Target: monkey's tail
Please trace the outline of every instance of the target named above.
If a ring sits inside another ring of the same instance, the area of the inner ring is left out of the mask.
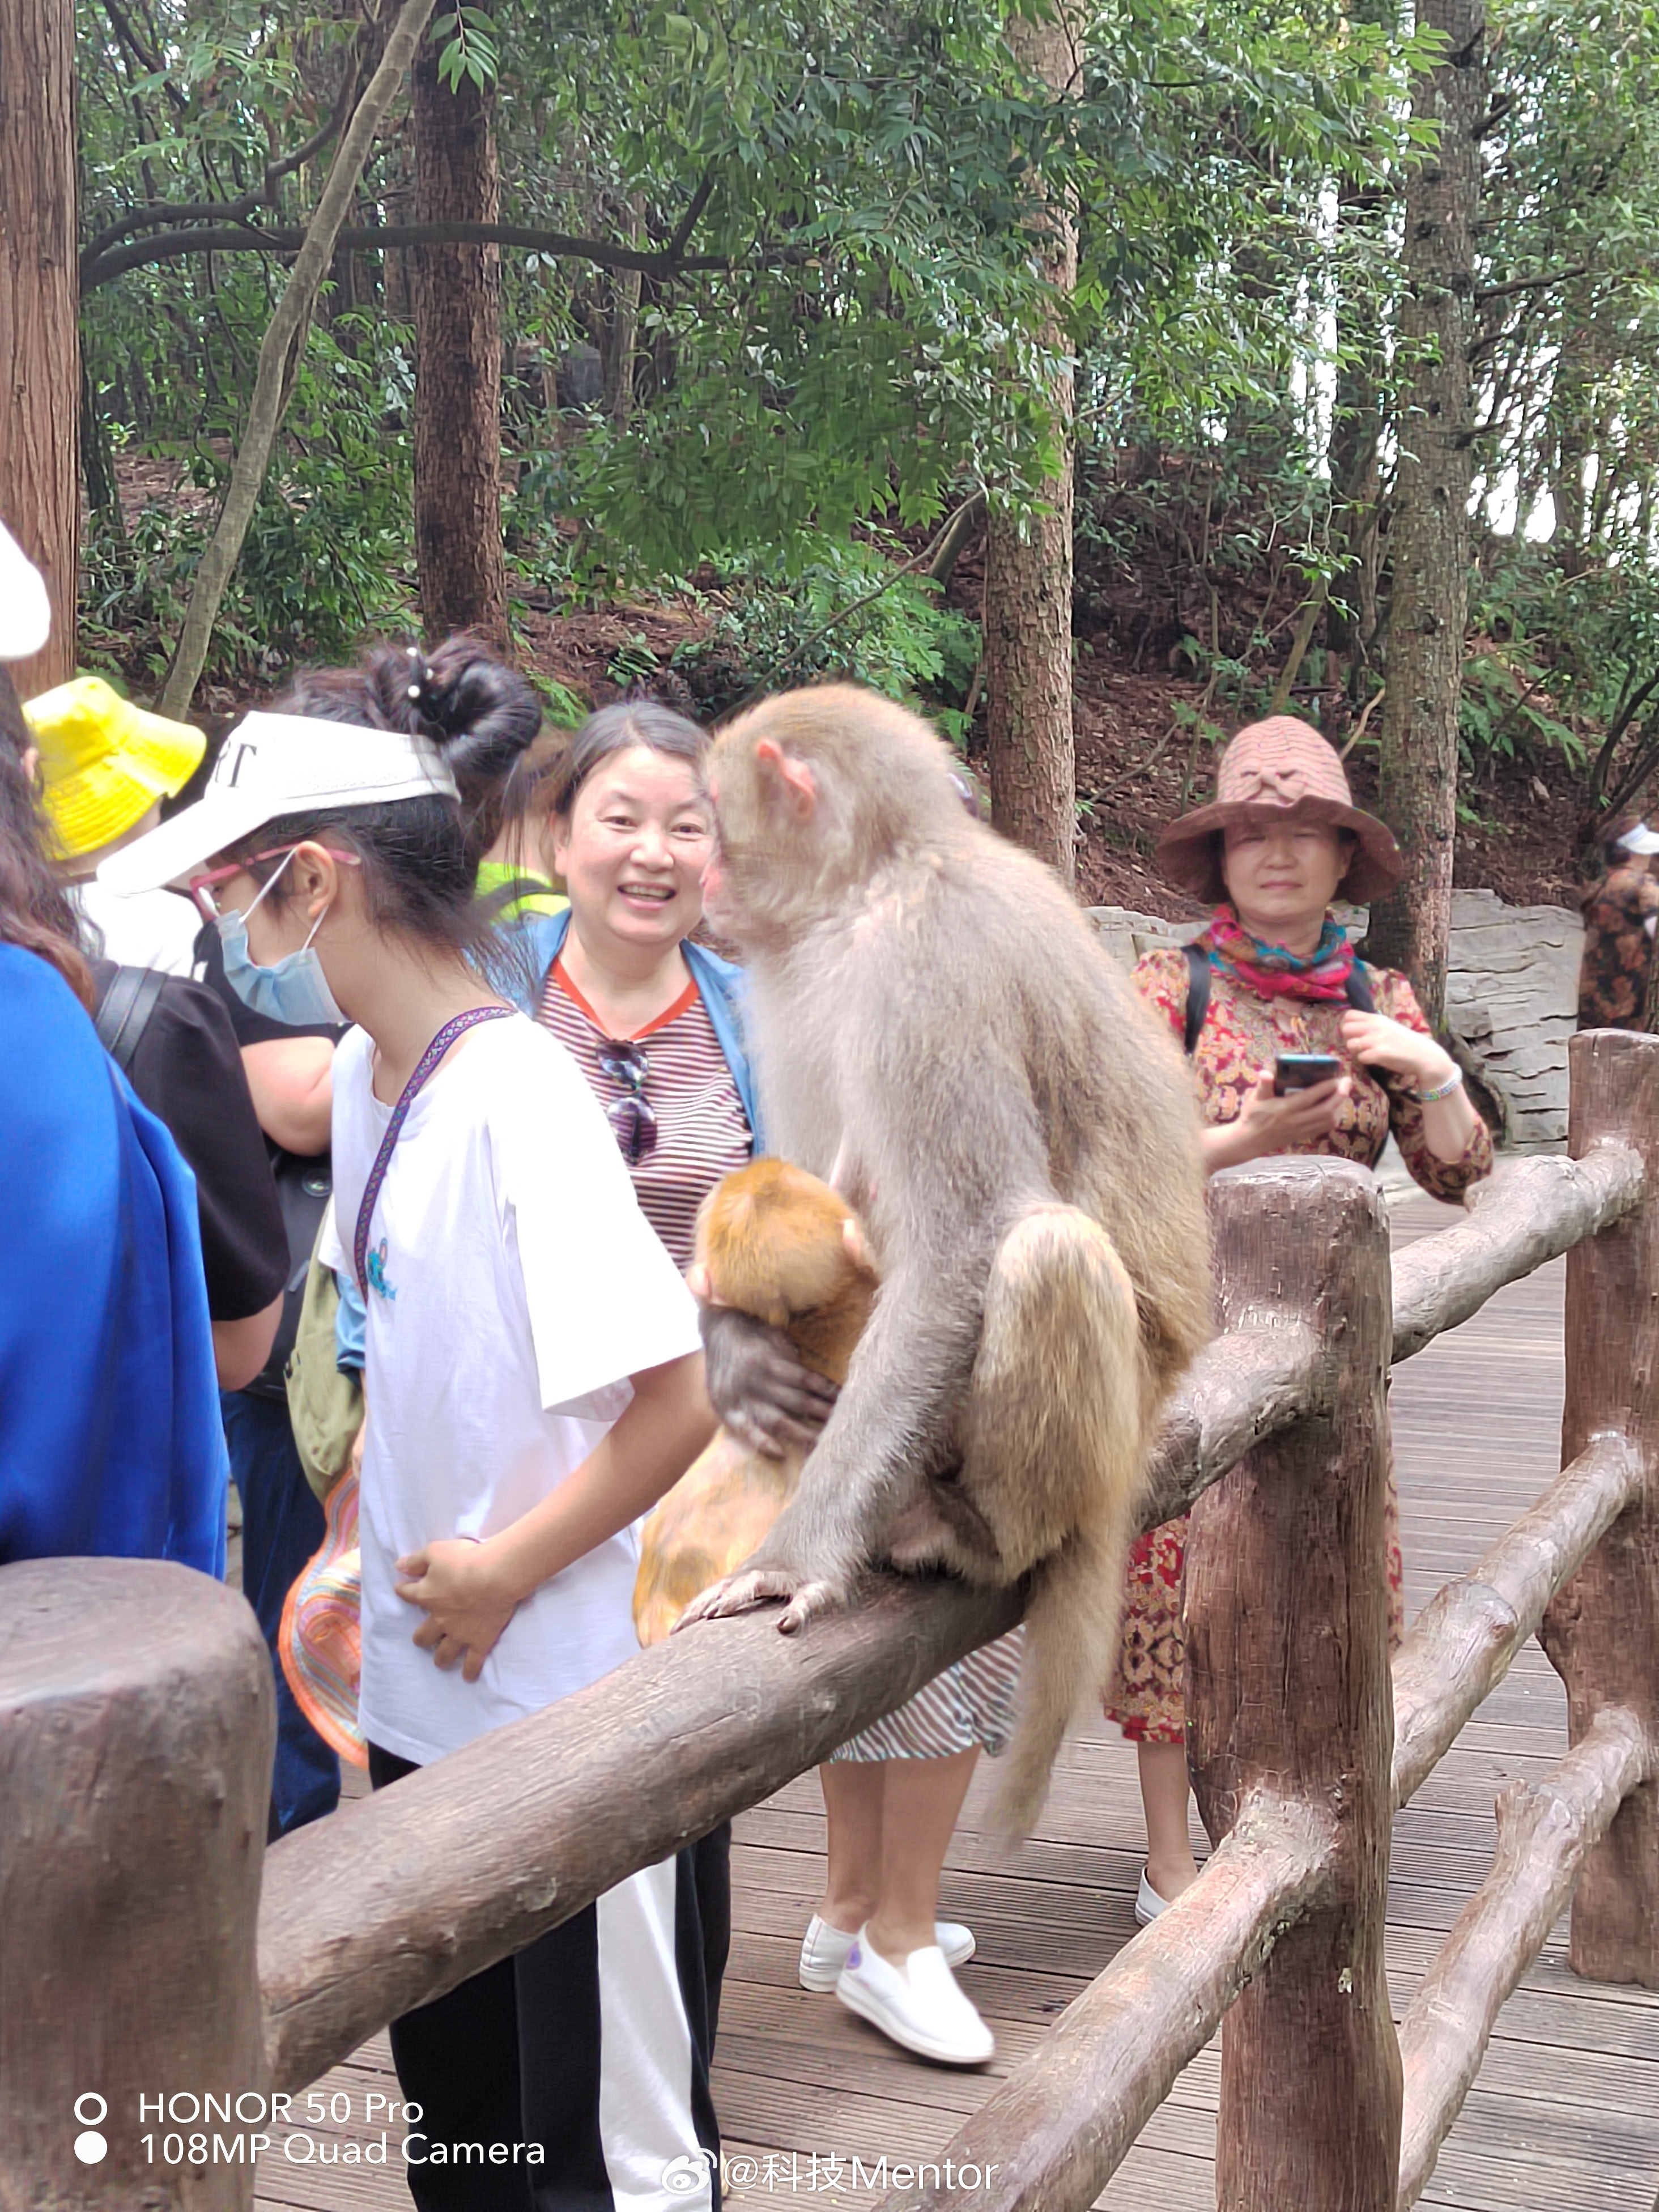
[[[992,1826],[1012,1841],[1030,1836],[1048,1795],[1053,1765],[1071,1726],[1105,1693],[1114,1674],[1121,1595],[1128,1541],[1106,1531],[1082,1531],[1040,1570],[1025,1619],[1026,1640],[1019,1683],[1018,1719],[990,1811]]]
[[[1043,1206],[1022,1217],[1002,1242],[988,1284],[986,1323],[974,1379],[964,1479],[971,1495],[979,1462],[1000,1498],[1024,1498],[1040,1558],[1028,1612],[1017,1726],[992,1814],[1006,1833],[1028,1835],[1046,1797],[1050,1771],[1072,1722],[1106,1692],[1115,1670],[1127,1554],[1137,1522],[1150,1401],[1134,1288],[1110,1239],[1098,1224],[1071,1206]],[[1005,1538],[1000,1549],[1010,1571],[1025,1565]]]

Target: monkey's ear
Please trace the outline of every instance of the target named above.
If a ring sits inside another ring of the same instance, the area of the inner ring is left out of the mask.
[[[780,787],[780,793],[787,807],[801,821],[810,820],[815,811],[817,800],[816,781],[810,764],[787,755],[775,739],[763,737],[756,744],[756,759],[774,776]]]

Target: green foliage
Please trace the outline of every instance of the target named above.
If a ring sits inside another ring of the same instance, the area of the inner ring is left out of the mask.
[[[384,412],[398,360],[395,345],[378,356],[368,344],[378,334],[365,322],[337,333],[318,331],[297,380],[278,457],[260,497],[216,633],[212,674],[221,678],[263,677],[298,659],[347,656],[367,631],[409,623],[412,598],[407,544],[410,478],[408,441]],[[83,557],[82,640],[88,659],[132,660],[155,675],[166,667],[188,596],[191,577],[210,535],[230,464],[218,441],[178,452],[185,497],[149,502],[125,536],[106,518],[94,517]],[[348,350],[343,336],[364,342],[362,354]]]
[[[568,686],[558,679],[540,672],[530,671],[530,678],[543,699],[547,719],[556,728],[574,730],[584,721],[591,710],[589,705]]]
[[[482,91],[495,84],[500,71],[499,35],[493,18],[484,10],[470,5],[434,18],[428,35],[442,48],[438,64],[439,79],[454,90],[465,78]]]
[[[790,576],[780,570],[730,580],[718,604],[710,636],[678,647],[672,660],[707,711],[725,712],[749,694],[835,677],[863,683],[892,697],[927,702],[945,732],[959,742],[967,733],[963,707],[979,660],[979,634],[974,623],[941,603],[936,586],[913,574],[905,574],[876,546],[820,540],[815,557]]]
[[[930,523],[975,484],[1004,510],[1030,513],[1061,456],[1046,389],[1062,361],[1076,374],[1079,605],[1140,668],[1195,675],[1203,700],[1175,708],[1190,784],[1216,732],[1266,702],[1302,594],[1329,578],[1327,644],[1346,660],[1346,714],[1380,681],[1381,638],[1338,641],[1360,599],[1345,474],[1368,422],[1383,421],[1382,505],[1389,498],[1401,167],[1422,145],[1408,94],[1430,41],[1402,36],[1385,2],[1090,0],[1076,96],[1059,103],[1016,67],[1006,36],[1015,0],[733,0],[716,12],[672,0],[448,0],[431,27],[445,82],[493,89],[506,221],[687,257],[642,284],[630,419],[566,413],[555,428],[524,380],[508,413],[519,480],[505,507],[514,576],[551,601],[714,573],[714,635],[683,658],[711,707],[763,685],[842,671],[962,719],[979,644],[880,533]],[[1647,771],[1659,674],[1659,39],[1654,0],[1496,0],[1477,275],[1484,520],[1555,521],[1553,543],[1486,533],[1461,710],[1466,767],[1565,758],[1595,811]],[[311,338],[282,444],[216,641],[216,672],[242,677],[406,617],[411,594],[410,341],[397,267],[359,252]],[[262,0],[77,0],[82,238],[150,235],[155,204],[210,207],[264,188],[268,166],[324,128],[338,100],[359,11],[271,11]],[[82,343],[95,408],[111,442],[181,469],[184,495],[151,503],[125,532],[96,518],[83,571],[89,653],[153,669],[165,660],[240,425],[279,271],[274,257],[222,250],[129,270],[86,298]],[[576,256],[502,251],[503,337],[557,364],[605,339],[617,301],[611,273]],[[406,125],[394,120],[365,173],[359,220],[406,220],[413,167]],[[1076,210],[1079,278],[1063,316],[1034,252],[1044,198]],[[329,144],[281,176],[252,221],[298,226],[316,202]],[[612,658],[613,682],[647,673],[643,643]]]

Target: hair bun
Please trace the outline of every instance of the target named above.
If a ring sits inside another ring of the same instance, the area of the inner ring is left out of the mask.
[[[540,697],[526,677],[508,667],[480,640],[465,635],[445,641],[427,659],[412,647],[403,675],[406,693],[423,726],[457,774],[493,778],[506,775],[537,737],[543,720]]]

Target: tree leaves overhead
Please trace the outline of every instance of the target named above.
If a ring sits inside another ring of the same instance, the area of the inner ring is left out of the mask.
[[[1021,79],[1005,36],[1014,0],[738,0],[718,12],[632,0],[493,0],[448,7],[432,28],[450,82],[491,83],[502,178],[512,547],[522,586],[564,593],[623,578],[645,584],[745,561],[773,581],[826,572],[825,544],[933,520],[978,484],[1025,508],[1059,459],[1041,405],[1052,325],[1031,228],[1046,196],[1076,208],[1081,269],[1065,337],[1077,361],[1080,527],[1098,580],[1164,572],[1170,629],[1141,642],[1209,672],[1217,700],[1271,690],[1285,625],[1224,635],[1211,594],[1255,572],[1329,593],[1331,636],[1386,606],[1402,177],[1431,131],[1410,123],[1411,74],[1428,56],[1390,1],[1101,0],[1086,12],[1085,70],[1065,101]],[[1652,544],[1659,453],[1659,9],[1643,0],[1496,0],[1479,267],[1480,617],[1519,702],[1511,716],[1471,705],[1469,740],[1613,718],[1659,635]],[[237,440],[279,260],[314,204],[337,114],[379,50],[373,1],[78,0],[89,489],[109,520],[106,447],[125,441],[212,484]],[[351,606],[407,591],[388,526],[407,493],[408,247],[342,253],[262,532],[275,546],[301,514],[331,637]],[[413,172],[405,120],[392,118],[365,178],[349,235],[371,241],[410,222]],[[609,342],[617,269],[643,270],[625,429],[603,416],[592,366]],[[348,558],[356,499],[388,570],[381,595]],[[1354,708],[1377,682],[1375,635],[1347,659]],[[110,610],[125,554],[100,541],[92,566]],[[282,594],[274,645],[305,642],[294,593]],[[371,502],[362,456],[380,455]]]

